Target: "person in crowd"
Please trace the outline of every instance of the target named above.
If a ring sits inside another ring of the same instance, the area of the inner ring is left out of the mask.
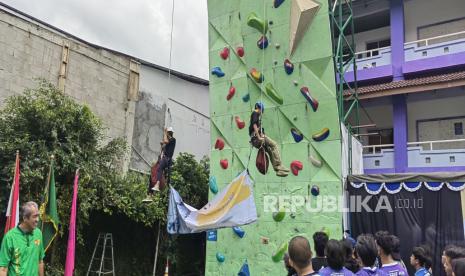
[[[447,246],[444,251],[443,254],[442,260],[444,268],[445,271],[447,276],[452,276],[453,271],[452,266],[452,261],[456,259],[463,258],[465,258],[465,249],[461,247],[452,245],[453,246]]]
[[[301,236],[297,236],[292,238],[290,242],[288,247],[289,261],[290,266],[294,268],[297,273],[296,276],[313,276],[319,275],[318,272],[314,271],[312,264],[311,257],[312,259],[312,253],[311,248],[309,242],[305,237]]]
[[[358,262],[354,257],[354,247],[356,242],[353,238],[349,237],[347,237],[341,241],[344,248],[345,254],[345,260],[344,267],[353,272],[353,273],[357,273],[360,269],[359,263]]]
[[[362,267],[356,274],[358,276],[385,276],[385,274],[379,270],[376,264],[377,257],[378,253],[378,250],[376,242],[373,236],[369,234],[363,234],[358,236],[356,245],[355,246],[355,254],[358,260]]]
[[[328,241],[328,236],[325,232],[321,231],[320,231],[313,233],[314,249],[316,253],[316,256],[312,258],[312,265],[315,271],[319,271],[322,267],[326,267],[327,265],[327,260],[325,256],[325,248]]]
[[[289,260],[289,254],[287,253],[286,252],[283,258],[284,264],[284,265],[288,273],[287,276],[296,276],[297,274],[296,270],[290,265]]]
[[[454,259],[451,263],[452,271],[452,275],[455,276],[461,276],[465,275],[465,258],[456,258],[458,259]]]
[[[431,265],[432,261],[431,256],[429,249],[425,246],[418,246],[413,248],[412,253],[410,257],[410,263],[415,270],[415,276],[431,276],[431,274],[428,269],[432,266]]]
[[[378,254],[380,258],[381,264],[380,270],[386,274],[392,276],[407,276],[408,274],[405,268],[399,263],[400,257],[399,250],[400,244],[399,240],[396,236],[392,235],[385,231],[380,231],[375,234],[375,239],[377,244],[378,250]]]
[[[319,274],[322,276],[349,276],[354,275],[352,272],[344,267],[345,259],[345,252],[343,242],[332,239],[327,242],[325,251],[325,255],[327,259],[328,266],[320,269]]]

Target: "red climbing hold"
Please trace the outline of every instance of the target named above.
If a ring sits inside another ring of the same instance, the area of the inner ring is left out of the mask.
[[[223,149],[225,144],[224,142],[221,138],[217,138],[215,145],[215,149],[221,150]]]
[[[221,58],[225,60],[229,57],[229,49],[228,47],[224,47],[222,51],[220,53]]]
[[[237,54],[239,57],[243,57],[244,55],[244,49],[241,45],[240,47],[237,47],[236,50]]]
[[[239,116],[235,116],[235,120],[238,128],[241,129],[243,129],[245,126],[245,122],[242,120],[241,120]]]
[[[228,160],[226,159],[222,159],[221,161],[220,159],[220,164],[223,169],[227,169],[228,167]]]
[[[303,165],[302,162],[296,160],[292,162],[290,168],[291,166],[291,170],[293,174],[297,176],[299,172],[299,171],[303,169]]]
[[[229,89],[228,95],[227,95],[226,99],[229,101],[234,95],[236,90],[234,86],[231,85]]]

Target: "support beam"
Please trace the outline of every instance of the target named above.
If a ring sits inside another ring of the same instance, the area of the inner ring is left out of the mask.
[[[407,145],[408,130],[406,95],[396,95],[392,97],[393,107],[394,145],[394,165],[396,173],[403,173],[407,171],[408,166]]]
[[[390,3],[391,43],[391,61],[393,73],[393,80],[396,81],[403,80],[404,78],[403,74],[404,54],[404,33],[405,28],[404,23],[404,13],[403,0],[391,0]]]

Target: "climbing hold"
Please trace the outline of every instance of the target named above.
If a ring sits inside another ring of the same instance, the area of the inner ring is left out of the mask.
[[[262,36],[257,42],[257,46],[261,49],[265,49],[267,48],[269,43],[267,38],[266,36]]]
[[[241,120],[239,116],[235,116],[235,120],[236,124],[239,129],[243,129],[245,126],[245,122],[242,120]]]
[[[214,75],[215,75],[220,78],[224,76],[225,74],[221,69],[220,67],[216,67],[212,68],[211,74]]]
[[[293,0],[291,3],[291,11],[290,22],[289,27],[290,25],[289,35],[290,33],[289,42],[289,49],[291,56],[296,49],[299,42],[303,39],[304,35],[307,31],[320,6],[316,1],[310,0]]]
[[[230,52],[228,47],[224,47],[222,51],[220,53],[221,58],[225,60],[229,57],[229,54]]]
[[[235,87],[231,85],[229,89],[228,94],[226,98],[228,101],[233,97],[236,91]]]
[[[267,237],[260,237],[260,239],[261,243],[265,245],[269,243],[269,238]]]
[[[328,128],[324,128],[319,132],[313,135],[312,136],[313,140],[314,140],[318,142],[325,140],[329,135],[330,134],[330,130]]]
[[[243,57],[244,55],[244,48],[241,46],[240,46],[236,48],[236,52],[239,57]]]
[[[271,98],[277,103],[281,105],[282,103],[283,105],[283,100],[282,96],[278,94],[271,83],[267,83],[265,87],[265,91],[267,95]]]
[[[260,148],[258,151],[256,159],[256,165],[257,169],[260,173],[264,175],[266,174],[269,167],[269,158],[264,148]]]
[[[257,30],[261,33],[263,34],[267,32],[268,28],[268,23],[265,21],[261,19],[253,12],[251,13],[250,13],[247,19],[247,25]]]
[[[278,212],[274,212],[272,215],[274,221],[279,222],[283,220],[285,216],[286,212],[285,211],[280,209]]]
[[[303,169],[303,165],[302,162],[301,162],[297,160],[293,161],[292,160],[290,167],[293,174],[297,176],[300,170],[301,171]]]
[[[223,169],[227,169],[228,167],[228,160],[226,159],[222,159],[221,161],[220,159],[220,164]]]
[[[311,189],[311,194],[314,196],[318,196],[320,192],[320,190],[318,186],[317,185],[313,185]]]
[[[291,213],[290,216],[292,219],[295,219],[296,216],[295,213]]]
[[[223,139],[219,138],[217,138],[215,145],[215,149],[221,150],[223,149],[225,144]]]
[[[275,46],[276,49],[279,49],[280,48],[280,44],[278,43],[276,43]]]
[[[275,262],[281,262],[283,259],[284,255],[287,251],[288,244],[289,243],[285,242],[281,244],[281,245],[277,250],[272,256],[272,260]]]
[[[288,75],[292,74],[294,69],[294,66],[289,59],[285,59],[284,63],[284,67],[285,71]]]
[[[218,262],[223,263],[225,260],[225,256],[222,254],[218,252],[216,254],[216,258]]]
[[[298,85],[298,81],[296,80],[293,81],[293,82],[296,87]]]
[[[238,237],[243,238],[245,234],[245,231],[240,227],[237,226],[232,228],[234,232]]]
[[[308,87],[302,87],[300,90],[302,94],[309,103],[311,106],[314,112],[316,112],[319,104],[317,100],[313,98],[310,94]]]
[[[249,93],[245,95],[242,97],[243,102],[248,102],[250,99],[250,94]]]
[[[293,121],[297,121],[298,119],[297,115],[296,117],[295,115],[293,118]]]
[[[238,276],[250,276],[250,272],[249,267],[247,261],[246,259],[242,266],[239,272],[238,271]]]
[[[274,0],[274,8],[278,8],[284,1],[285,0]]]
[[[217,182],[216,181],[216,177],[214,176],[210,176],[209,182],[209,186],[210,190],[213,194],[217,194],[218,190]]]
[[[312,164],[313,165],[316,167],[320,168],[322,165],[322,161],[321,161],[315,157],[311,155],[309,156],[311,157],[309,157]]]
[[[295,128],[291,128],[291,133],[294,139],[297,143],[303,140],[303,135],[299,130]]]
[[[250,74],[253,79],[258,83],[262,83],[264,81],[264,77],[262,73],[257,70],[256,68],[252,68],[250,71]]]

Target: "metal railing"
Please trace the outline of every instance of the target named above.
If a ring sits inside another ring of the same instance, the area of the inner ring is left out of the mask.
[[[465,139],[451,139],[449,140],[443,140],[427,141],[413,142],[409,142],[407,143],[407,147],[423,145],[427,145],[430,146],[426,149],[433,150],[435,150],[434,149],[433,145],[438,144],[447,144],[461,142],[465,142]],[[393,148],[395,144],[382,144],[378,145],[369,145],[363,146],[363,149],[371,150],[371,154],[372,153],[380,152],[381,149],[386,148]]]

